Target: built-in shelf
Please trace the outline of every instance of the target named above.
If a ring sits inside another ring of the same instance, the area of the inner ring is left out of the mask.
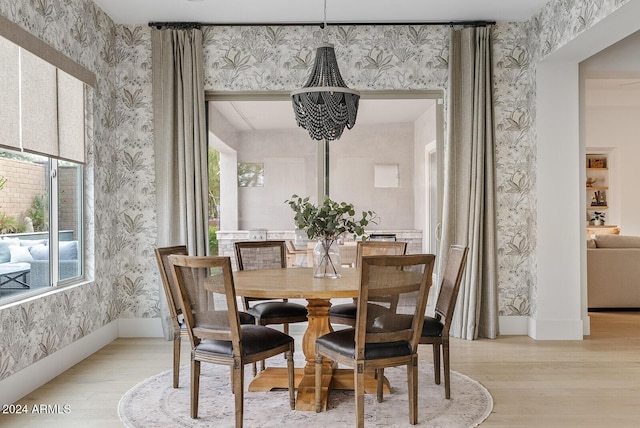
[[[587,151],[586,158],[586,178],[587,180],[585,188],[586,196],[586,215],[587,227],[604,228],[608,228],[607,221],[610,221],[609,208],[609,188],[610,184],[609,179],[609,161],[607,153],[597,152],[591,152]],[[592,203],[599,203],[603,205],[592,205]]]

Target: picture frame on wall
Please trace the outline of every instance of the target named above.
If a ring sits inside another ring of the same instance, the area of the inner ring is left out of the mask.
[[[587,161],[587,167],[590,168],[606,168],[606,159],[604,158],[588,158]]]
[[[238,183],[238,187],[264,187],[264,163],[243,163],[239,162],[237,167]]]

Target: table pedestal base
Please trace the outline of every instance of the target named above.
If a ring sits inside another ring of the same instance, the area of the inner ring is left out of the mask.
[[[303,368],[295,369],[295,384],[298,391],[296,399],[296,410],[311,411],[315,411],[315,376],[311,374],[306,374]],[[260,391],[269,391],[273,389],[288,389],[287,369],[278,367],[268,367],[257,375],[250,383],[248,390],[253,392]],[[334,369],[332,373],[327,373],[323,375],[322,386],[322,411],[326,411],[329,389],[344,390],[354,390],[354,373],[353,369]],[[373,373],[365,375],[365,393],[370,394],[377,394],[377,382]],[[385,394],[390,394],[390,386],[386,376],[383,383],[383,390]]]

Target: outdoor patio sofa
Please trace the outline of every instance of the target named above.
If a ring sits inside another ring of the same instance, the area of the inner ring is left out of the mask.
[[[39,240],[2,237],[0,241],[0,274],[3,288],[23,287],[20,282],[13,281],[6,275],[13,275],[18,272],[28,269],[27,273],[19,279],[33,288],[49,286],[49,255],[48,240],[44,239]],[[59,278],[62,280],[79,275],[77,241],[60,241],[59,246]]]

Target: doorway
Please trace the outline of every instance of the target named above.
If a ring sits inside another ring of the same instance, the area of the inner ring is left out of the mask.
[[[424,146],[432,141],[441,146],[443,139],[443,91],[391,91],[363,93],[355,129],[345,131],[341,139],[332,142],[330,165],[331,199],[354,203],[357,209],[376,210],[382,219],[375,229],[416,229],[424,231],[428,221],[426,213],[427,184],[424,180],[425,169]],[[235,156],[235,173],[220,178],[221,188],[229,187],[228,200],[221,189],[220,213],[222,217],[235,210],[235,221],[220,221],[221,230],[241,230],[254,229],[285,230],[292,229],[290,208],[283,202],[294,194],[309,196],[317,201],[320,176],[318,170],[319,144],[312,140],[303,128],[297,128],[288,93],[271,92],[250,94],[209,93],[209,141],[221,141]],[[264,167],[264,180],[261,187],[237,187],[237,164],[262,163]],[[398,188],[377,188],[366,183],[373,180],[375,166],[386,163],[398,163],[399,181]]]

